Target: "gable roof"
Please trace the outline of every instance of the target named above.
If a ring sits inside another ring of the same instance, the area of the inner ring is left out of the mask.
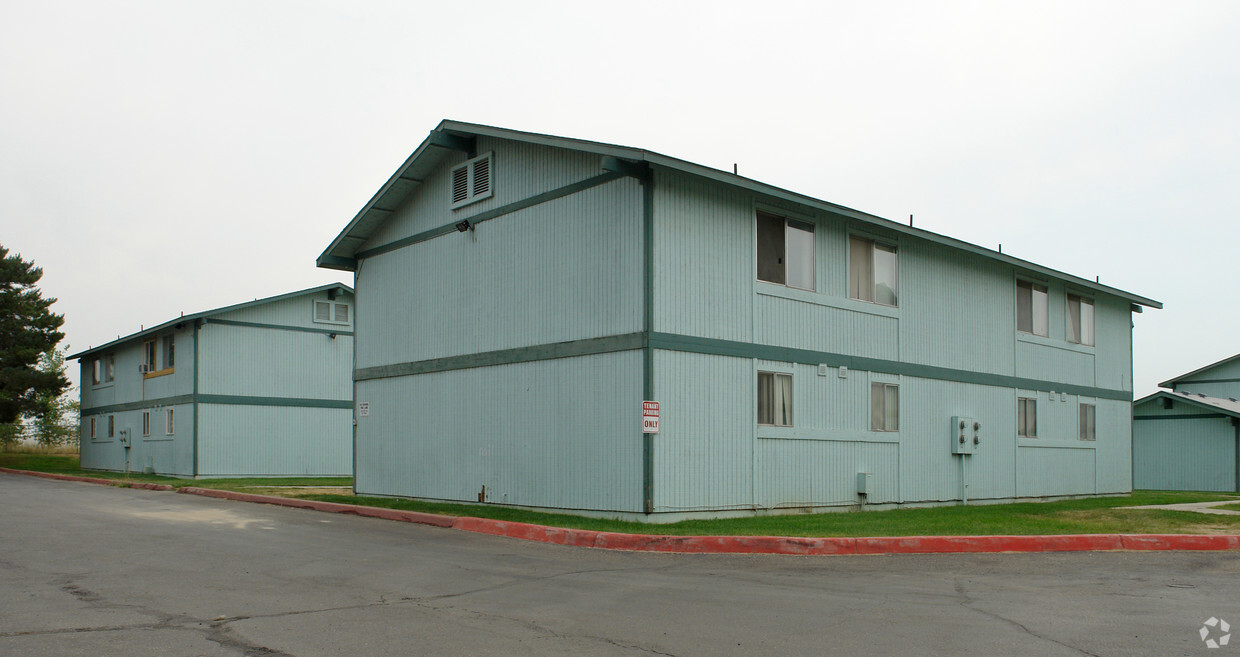
[[[1213,411],[1232,417],[1240,418],[1240,401],[1228,398],[1219,398],[1191,393],[1164,391],[1160,391],[1133,402],[1134,413],[1137,407],[1147,402],[1164,398],[1168,398]]]
[[[1240,358],[1240,354],[1223,359],[1187,373],[1178,376],[1158,384],[1159,387],[1168,388],[1172,388],[1177,384],[1183,382],[1190,378],[1207,371],[1230,363]]]
[[[300,296],[313,294],[334,289],[343,291],[349,294],[353,294],[353,289],[342,283],[333,283],[288,293],[241,303],[187,315],[182,315],[163,323],[132,334],[126,335],[97,347],[92,348],[67,356],[67,360],[77,359],[112,348],[122,343],[141,337],[158,332],[176,324],[266,304]]]
[[[1007,264],[1020,270],[1070,282],[1079,287],[1119,297],[1132,303],[1135,311],[1140,312],[1140,306],[1163,308],[1161,302],[1068,274],[966,242],[797,193],[728,172],[681,160],[643,149],[453,121],[443,120],[363,207],[317,259],[318,267],[352,271],[356,268],[355,254],[377,229],[416,189],[426,177],[451,151],[471,151],[474,138],[481,136],[591,153],[631,163],[641,163],[682,172],[768,196],[781,199],[946,246]]]

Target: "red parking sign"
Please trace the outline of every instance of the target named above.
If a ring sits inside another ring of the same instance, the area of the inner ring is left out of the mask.
[[[643,417],[642,428],[643,433],[659,433],[660,411],[660,404],[656,401],[643,401],[642,406],[642,413]]]

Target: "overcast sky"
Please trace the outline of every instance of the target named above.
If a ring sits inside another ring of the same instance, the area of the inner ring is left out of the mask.
[[[352,277],[313,266],[316,257],[442,118],[640,147],[724,170],[736,163],[747,177],[899,221],[981,245],[1161,301],[1167,308],[1134,316],[1136,395],[1152,393],[1159,381],[1240,352],[1236,215],[1240,197],[1240,2],[701,2],[552,3],[490,2],[76,2],[0,0],[0,243],[44,267],[43,293],[56,297],[72,350],[86,349],[172,317]]]

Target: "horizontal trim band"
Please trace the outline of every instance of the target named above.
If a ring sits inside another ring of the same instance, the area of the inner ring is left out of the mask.
[[[360,260],[386,253],[441,236],[457,232],[456,225],[462,221],[468,221],[472,226],[508,214],[567,196],[624,177],[618,173],[608,172],[487,211],[441,226],[356,253],[355,260]]]
[[[353,336],[353,331],[331,329],[327,328],[318,328],[271,324],[221,319],[204,319],[204,323],[244,327],[302,332],[306,332],[324,334],[333,334],[339,336]],[[346,326],[342,324],[342,329]]]
[[[482,367],[538,361],[642,349],[642,333],[636,333],[510,349],[356,369],[354,375],[354,381],[361,381]]]
[[[194,403],[194,394],[174,396],[94,407],[80,409],[80,416],[105,414],[160,407]]]
[[[1133,420],[1170,420],[1199,419],[1226,418],[1232,417],[1221,413],[1204,413],[1202,414],[1163,415],[1150,415],[1134,416]]]
[[[353,405],[352,399],[343,399],[293,398],[204,394],[197,394],[196,401],[201,404],[295,407],[328,408],[351,409]]]
[[[655,332],[648,341],[650,347],[660,350],[817,365],[824,364],[833,367],[963,383],[1029,390],[1051,390],[1082,396],[1132,402],[1132,392],[1005,375],[967,371],[941,367],[816,351]],[[579,356],[638,349],[645,347],[641,332],[606,337],[510,349],[356,369],[353,380],[359,381]]]
[[[330,408],[351,409],[353,405],[352,400],[247,396],[232,395],[192,394],[175,396],[81,409],[81,416],[88,416],[195,403],[200,404],[293,407]]]
[[[845,367],[849,369],[956,382],[1018,389],[1049,390],[1083,396],[1132,402],[1132,392],[1042,380],[1000,374],[988,373],[818,351],[662,333],[653,333],[650,342],[655,349],[728,356],[814,365],[823,364],[833,367]]]

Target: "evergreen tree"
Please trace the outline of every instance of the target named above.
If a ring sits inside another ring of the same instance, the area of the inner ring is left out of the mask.
[[[62,371],[44,371],[38,367],[41,356],[54,349],[65,335],[58,330],[64,322],[63,316],[51,312],[50,307],[57,299],[44,297],[36,285],[42,275],[42,269],[35,267],[33,261],[23,261],[19,255],[10,256],[8,249],[0,244],[0,425],[13,424],[22,416],[42,416],[52,412],[48,402],[57,398],[68,388],[69,383]]]
[[[79,401],[68,394],[58,394],[50,389],[39,393],[39,406],[45,410],[31,418],[29,432],[36,443],[42,446],[49,447],[76,444],[78,434],[80,406]],[[54,349],[40,356],[38,367],[39,372],[63,374],[65,366],[65,352],[60,349]]]

